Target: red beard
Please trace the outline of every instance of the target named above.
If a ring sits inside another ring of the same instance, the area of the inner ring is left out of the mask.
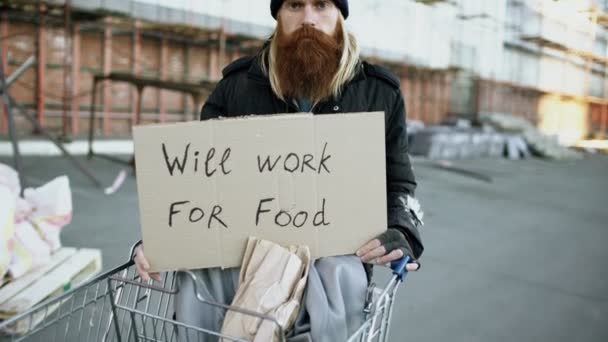
[[[315,101],[321,100],[331,95],[331,83],[338,69],[343,43],[341,36],[342,31],[339,22],[335,34],[331,36],[309,26],[302,27],[288,36],[279,28],[277,35],[277,55],[276,62],[278,79],[284,96],[291,98],[303,98]]]

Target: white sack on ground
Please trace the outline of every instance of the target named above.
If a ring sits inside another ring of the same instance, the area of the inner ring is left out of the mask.
[[[15,223],[14,246],[11,264],[9,267],[9,273],[13,279],[19,278],[31,269],[45,265],[50,261],[51,253],[50,247],[42,238],[31,223],[27,220],[23,220]]]
[[[61,247],[60,238],[60,230],[72,220],[72,202],[69,181],[66,176],[61,176],[38,188],[29,188],[24,190],[24,198],[20,198],[20,189],[19,176],[15,170],[5,164],[0,164],[0,203],[8,203],[0,209],[0,280],[4,279],[4,275],[8,272],[13,279],[18,278],[33,268],[43,265],[50,261],[50,254]]]
[[[0,186],[6,187],[10,192],[16,200],[19,196],[21,188],[20,189],[19,177],[17,173],[14,169],[7,165],[0,163]]]
[[[16,202],[15,197],[9,187],[4,184],[0,183],[0,203],[3,203],[0,206],[0,285],[5,274],[7,273],[11,257],[11,253],[10,252],[12,249],[10,245],[14,231],[14,217]]]
[[[72,215],[72,202],[70,186],[67,176],[60,176],[40,187],[33,189],[28,188],[24,192],[25,199],[34,209],[28,219],[37,229],[50,247],[52,251],[56,251],[61,247],[60,238],[60,230],[71,221]]]

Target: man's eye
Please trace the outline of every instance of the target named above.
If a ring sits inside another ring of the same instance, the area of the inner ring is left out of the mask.
[[[329,1],[319,1],[316,3],[316,7],[320,9],[324,9],[328,7],[329,5]]]
[[[299,9],[303,7],[303,3],[299,1],[292,1],[288,3],[288,7],[291,9]]]

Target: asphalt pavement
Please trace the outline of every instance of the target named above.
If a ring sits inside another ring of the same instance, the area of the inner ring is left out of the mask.
[[[415,161],[415,170],[419,183],[418,196],[425,211],[423,238],[426,247],[420,272],[410,274],[398,295],[391,330],[391,341],[467,341],[585,341],[608,342],[608,170],[608,156],[594,155],[579,161],[550,161],[535,159],[520,161],[490,159],[454,162],[458,166],[482,173],[493,179],[490,183],[435,168],[425,161]],[[60,174],[68,174],[71,181],[74,211],[73,222],[62,232],[62,243],[67,246],[101,248],[105,270],[126,262],[130,245],[139,239],[138,208],[135,178],[130,175],[118,192],[109,197],[97,189],[64,159],[57,157],[26,157],[24,161],[25,179],[31,185],[39,185]],[[105,184],[110,184],[122,166],[97,159],[89,161],[84,160]],[[374,280],[381,284],[389,277],[385,271],[378,271]],[[10,163],[10,159],[3,157],[0,162]]]

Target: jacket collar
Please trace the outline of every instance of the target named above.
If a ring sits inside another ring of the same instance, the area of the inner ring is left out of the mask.
[[[260,64],[261,54],[258,54],[251,64],[248,71],[248,78],[255,81],[266,85],[270,85],[270,81],[269,78],[263,71]]]

